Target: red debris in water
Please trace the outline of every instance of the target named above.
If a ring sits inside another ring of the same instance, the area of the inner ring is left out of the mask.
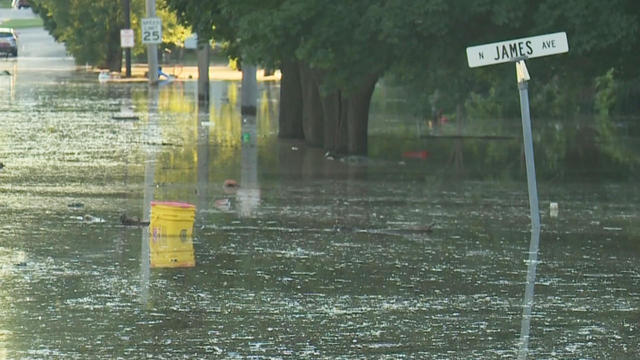
[[[411,151],[405,152],[401,155],[405,158],[420,159],[424,159],[428,158],[430,154],[428,151],[424,150],[422,151]]]
[[[226,181],[225,179],[223,186],[226,188],[233,188],[238,187],[238,184],[236,180],[231,179],[227,179]]]

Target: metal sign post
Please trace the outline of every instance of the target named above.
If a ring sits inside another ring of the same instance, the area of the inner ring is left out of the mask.
[[[123,44],[123,46],[125,53],[125,77],[130,79],[131,75],[131,50],[134,46],[133,35],[128,31],[125,32],[125,36],[122,35],[122,29],[121,32],[121,39],[127,38],[126,45],[132,45],[130,46],[124,46],[125,41],[121,40]],[[124,25],[124,29],[132,30],[130,29],[131,25],[131,17],[130,0],[123,0]]]
[[[527,174],[527,178],[531,220],[533,229],[540,227],[540,219],[535,168],[532,133],[529,104],[528,87],[527,81],[530,79],[524,60],[519,60],[516,64],[516,71],[518,80],[518,84],[520,96],[521,112],[524,146]]]
[[[529,253],[528,266],[522,317],[518,359],[524,360],[527,357],[529,340],[531,315],[533,303],[535,279],[538,260],[538,256],[540,233],[540,218],[535,169],[533,144],[529,105],[528,86],[529,75],[524,60],[519,60],[516,64],[516,70],[520,95],[521,113],[528,187],[531,223],[531,235]]]
[[[161,31],[161,20],[156,18],[156,4],[155,0],[146,0],[146,12],[147,18],[142,20],[142,42],[147,45],[148,69],[148,77],[150,85],[157,85],[158,81],[158,61],[157,44],[161,42],[162,38]]]
[[[540,217],[535,168],[528,90],[528,82],[530,78],[525,62],[526,59],[568,52],[568,44],[565,32],[561,32],[470,47],[466,49],[469,68],[509,62],[516,62],[516,72],[520,97],[523,136],[526,165],[531,224],[531,236],[529,249],[528,266],[519,344],[518,359],[523,360],[527,358],[529,350],[530,325],[537,265],[540,235]]]

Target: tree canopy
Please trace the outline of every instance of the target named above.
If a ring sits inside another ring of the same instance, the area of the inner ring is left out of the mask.
[[[65,44],[67,50],[79,64],[88,64],[116,71],[121,70],[122,54],[120,43],[120,30],[124,28],[124,15],[122,1],[98,0],[32,0],[30,2],[34,11],[40,15],[44,22],[44,26],[56,40]],[[163,0],[159,0],[157,15],[163,19],[163,44],[181,43],[190,33],[187,28],[177,23],[175,13],[167,10]],[[136,38],[140,40],[140,19],[144,17],[144,0],[131,0],[131,27],[136,30]],[[134,52],[139,53],[145,52],[145,48],[138,40]]]
[[[549,97],[565,98],[554,107],[558,112],[575,111],[586,88],[594,89],[594,79],[615,67],[616,74],[629,78],[639,77],[636,51],[640,37],[640,3],[634,0],[615,0],[608,2],[593,0],[455,0],[356,0],[344,2],[329,2],[318,0],[222,0],[204,3],[196,0],[168,0],[169,6],[178,11],[180,21],[213,29],[211,34],[232,44],[231,49],[245,60],[280,67],[284,76],[299,76],[300,89],[303,106],[294,116],[303,119],[302,131],[291,131],[292,136],[302,136],[311,143],[353,152],[366,152],[366,142],[358,146],[349,145],[355,138],[347,139],[347,144],[336,144],[326,140],[333,130],[327,131],[327,124],[336,119],[340,128],[342,122],[366,127],[366,117],[356,115],[369,103],[365,99],[371,92],[370,86],[381,76],[393,77],[412,90],[419,111],[428,113],[437,101],[452,106],[497,96],[513,86],[513,68],[506,65],[470,70],[466,65],[465,47],[473,45],[561,31],[567,31],[570,45],[570,55],[537,60],[530,67],[545,88],[539,101],[549,101]],[[282,113],[291,112],[292,104],[283,98],[286,108],[281,108],[281,123],[294,120],[282,118]],[[309,122],[309,111],[322,114]],[[308,83],[316,83],[316,91],[308,88]],[[283,87],[290,83],[283,77]],[[324,128],[324,136],[317,135]],[[217,31],[219,26],[227,31]]]
[[[177,27],[176,20],[198,33],[201,40],[224,42],[229,55],[249,62],[282,69],[280,125],[281,136],[304,138],[311,144],[342,152],[365,153],[369,102],[376,82],[381,78],[394,79],[408,89],[417,112],[427,114],[435,107],[444,106],[450,108],[464,104],[469,108],[501,97],[514,86],[513,67],[507,64],[471,70],[466,65],[465,48],[473,45],[561,31],[567,32],[570,50],[566,55],[537,59],[529,64],[531,72],[543,90],[532,100],[553,105],[544,107],[556,115],[587,109],[594,104],[596,78],[610,73],[616,79],[636,79],[640,76],[638,48],[640,44],[640,2],[632,0],[472,0],[357,0],[328,2],[321,0],[158,0],[159,13],[165,20],[165,42],[179,42],[188,32]],[[121,2],[100,0],[32,0],[33,7],[45,19],[45,25],[56,39],[65,43],[78,62],[120,68],[119,30],[122,26]],[[134,29],[143,15],[143,0],[132,0]]]
[[[429,112],[434,102],[449,108],[483,97],[491,101],[502,98],[515,87],[513,66],[508,64],[472,69],[467,68],[465,48],[474,45],[562,31],[568,34],[570,53],[562,55],[536,59],[529,62],[530,72],[545,94],[554,96],[539,96],[538,100],[547,104],[537,108],[554,110],[553,116],[586,109],[583,94],[594,91],[594,80],[614,67],[618,76],[631,79],[639,76],[637,64],[639,57],[634,50],[639,44],[640,4],[631,0],[621,0],[602,2],[596,0],[546,1],[519,0],[477,1],[459,0],[441,3],[439,18],[430,20],[426,13],[414,10],[412,1],[388,1],[401,14],[396,21],[387,16],[390,39],[405,39],[393,52],[398,55],[388,73],[411,89],[408,93],[413,97],[418,111]],[[423,31],[419,26],[411,33],[411,22],[439,28],[439,32]],[[517,101],[511,103],[512,111],[517,112]],[[548,106],[550,101],[554,101],[556,106]],[[387,15],[397,11],[386,11]]]

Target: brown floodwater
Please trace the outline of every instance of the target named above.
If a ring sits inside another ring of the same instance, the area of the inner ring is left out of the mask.
[[[13,75],[0,77],[0,244],[0,359],[98,358],[325,359],[512,359],[518,356],[530,236],[529,209],[518,119],[472,120],[435,124],[404,112],[400,93],[379,85],[371,109],[370,148],[368,157],[325,157],[322,150],[277,138],[279,84],[260,82],[257,117],[241,117],[239,82],[212,82],[210,106],[198,107],[195,82],[175,82],[151,91],[146,84],[99,84],[97,75],[77,70],[68,60],[0,61]],[[537,122],[532,108],[542,222],[528,356],[537,359],[637,359],[640,355],[640,190],[637,184],[639,147],[637,119],[554,119]],[[189,268],[149,268],[149,230],[144,226],[122,226],[121,214],[147,219],[151,201],[181,201],[196,205],[193,243],[196,265]],[[550,212],[551,202],[558,204],[557,215]],[[231,179],[239,186],[224,186]]]

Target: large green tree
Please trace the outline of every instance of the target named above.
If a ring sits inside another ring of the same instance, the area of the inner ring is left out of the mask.
[[[31,3],[33,10],[43,18],[45,27],[57,41],[64,43],[68,52],[73,55],[77,63],[83,63],[93,64],[113,70],[120,70],[121,63],[120,30],[123,26],[122,7],[120,1],[102,0],[33,0]]]
[[[467,69],[465,50],[467,46],[561,31],[567,32],[570,50],[568,54],[535,59],[528,62],[535,89],[532,93],[536,114],[563,116],[592,110],[595,90],[595,79],[613,69],[619,79],[638,79],[640,56],[636,50],[640,44],[640,2],[632,0],[616,0],[605,2],[594,0],[552,0],[536,1],[528,0],[454,1],[443,3],[440,25],[442,30],[436,38],[426,39],[419,27],[412,37],[408,27],[397,25],[420,21],[421,13],[407,10],[412,5],[398,0],[396,6],[405,7],[405,22],[397,22],[388,18],[390,35],[405,39],[408,46],[396,48],[397,59],[392,70],[393,76],[410,89],[408,93],[417,112],[430,113],[433,106],[450,109],[458,104],[475,104],[480,98],[490,102],[499,102],[503,113],[494,113],[494,117],[518,115],[519,109],[515,88],[514,68],[512,63],[473,69]]]
[[[367,152],[368,107],[374,87],[380,76],[391,74],[416,95],[414,101],[427,113],[437,106],[453,106],[512,93],[515,82],[513,66],[508,64],[471,70],[466,65],[465,46],[561,31],[567,31],[571,51],[568,55],[538,59],[530,63],[532,73],[543,88],[539,101],[556,103],[553,107],[559,114],[571,111],[586,88],[593,87],[594,79],[614,68],[622,76],[629,78],[638,77],[638,59],[640,2],[633,0],[614,0],[607,2],[595,0],[361,0],[330,2],[319,0],[219,0],[211,3],[194,0],[168,0],[171,7],[179,10],[181,21],[202,26],[229,43],[235,54],[251,62],[280,67],[283,73],[281,85],[280,137],[303,137],[308,143],[341,152],[363,154]]]
[[[43,19],[45,27],[56,40],[65,44],[67,50],[75,59],[77,63],[93,65],[113,71],[120,71],[122,62],[122,50],[120,46],[120,30],[124,28],[123,0],[31,0],[32,9]],[[183,27],[178,25],[174,14],[165,10],[164,0],[159,0],[158,5],[158,16],[163,19],[163,44],[179,43],[189,34]],[[138,29],[136,38],[140,39],[139,19],[144,17],[144,0],[131,0],[132,20],[132,28]],[[138,54],[145,49],[138,39],[136,47]]]
[[[369,102],[376,82],[390,64],[391,55],[379,40],[379,27],[369,11],[376,1],[363,0],[327,3],[319,0],[299,0],[239,1],[223,0],[215,3],[209,11],[214,14],[221,13],[234,31],[227,39],[243,60],[281,67],[283,74],[281,98],[280,136],[285,137],[304,137],[309,144],[323,146],[328,149],[352,153],[367,153],[367,127]],[[194,16],[193,12],[181,11],[187,23],[200,24],[203,12]],[[170,1],[170,5],[177,9],[198,6],[196,1],[177,1]]]
[[[392,62],[392,56],[384,40],[380,38],[381,30],[372,9],[382,1],[361,0],[344,2],[286,0],[257,3],[251,7],[230,1],[228,5],[229,13],[237,20],[238,44],[245,56],[253,61],[281,66],[284,78],[282,85],[284,105],[302,109],[290,115],[287,108],[282,108],[281,124],[296,129],[295,125],[301,120],[302,133],[307,142],[333,151],[363,154],[367,152],[367,131],[369,104],[376,82]],[[300,94],[301,106],[295,106],[296,94]],[[293,102],[289,95],[294,95]],[[300,85],[294,83],[299,79]]]
[[[390,69],[394,69],[407,82],[416,78],[449,82],[449,89],[467,89],[467,81],[459,74],[460,68],[465,69],[463,44],[469,40],[488,38],[504,29],[511,31],[521,26],[529,1],[500,0],[491,2],[427,0],[356,0],[345,2],[329,2],[318,0],[249,0],[243,1],[222,0],[215,2],[215,13],[224,14],[228,25],[234,29],[233,37],[227,38],[247,60],[280,67],[283,73],[281,88],[280,137],[303,137],[308,143],[340,152],[366,154],[369,103],[376,83]],[[198,23],[207,13],[183,13],[189,23]],[[198,2],[193,0],[172,0],[172,6],[197,7]]]

